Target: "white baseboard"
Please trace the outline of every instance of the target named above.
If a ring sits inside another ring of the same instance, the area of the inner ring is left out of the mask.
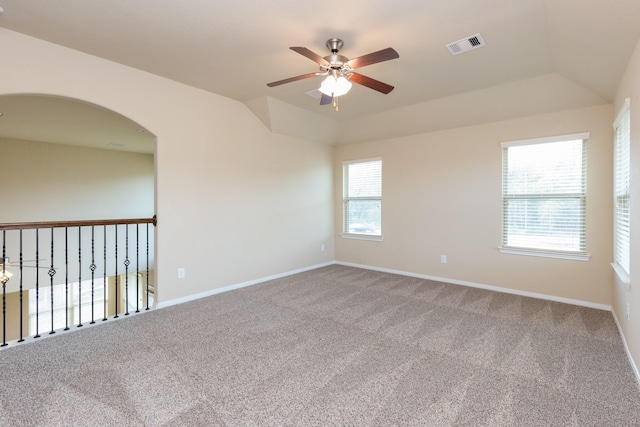
[[[163,302],[159,302],[156,306],[156,308],[163,308],[183,303],[218,294],[269,281],[316,269],[335,264],[332,260],[331,262],[324,263],[302,268],[257,279],[228,286],[214,289],[200,293],[187,296]]]
[[[397,270],[345,262],[337,261],[336,264],[353,267],[401,275],[423,279],[431,280],[482,289],[505,293],[564,303],[608,311],[612,311],[611,305],[600,304],[591,302],[571,299],[549,295],[530,292],[470,282],[453,279],[420,274]]]
[[[637,366],[630,351],[624,334],[622,328],[616,315],[615,310],[612,310],[612,314],[622,340],[626,354],[630,363],[638,384],[640,388],[640,371]]]

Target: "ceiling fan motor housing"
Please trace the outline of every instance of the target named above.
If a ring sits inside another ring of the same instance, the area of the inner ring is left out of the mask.
[[[349,59],[344,56],[336,54],[332,54],[323,58],[330,63],[330,68],[334,69],[338,69],[342,67],[345,63],[349,61]]]
[[[323,58],[330,63],[330,68],[335,69],[340,69],[349,59],[342,55],[338,55],[338,51],[342,48],[344,44],[342,40],[338,38],[333,38],[326,41],[327,48],[333,53],[330,55]]]

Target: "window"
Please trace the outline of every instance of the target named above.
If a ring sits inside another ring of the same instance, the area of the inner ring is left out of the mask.
[[[69,283],[67,289],[64,284],[53,285],[53,329],[51,324],[52,316],[52,290],[51,286],[40,287],[37,293],[35,289],[29,289],[29,330],[30,335],[62,329],[67,325],[78,325],[81,316],[83,323],[90,323],[92,316],[92,308],[94,319],[102,319],[104,315],[104,304],[105,300],[104,289],[104,279],[94,279],[93,300],[93,309],[92,305],[92,295],[91,280],[83,281],[81,288],[78,282]],[[36,326],[36,314],[39,319]],[[67,305],[70,310],[67,312]]]
[[[503,143],[503,232],[502,251],[516,250],[536,252],[541,255],[586,259],[585,227],[586,205],[586,140],[589,134],[579,134],[560,137]]]
[[[614,123],[615,134],[614,163],[614,267],[623,280],[628,283],[628,276],[630,272],[630,119],[629,102],[628,98],[624,108]]]
[[[343,233],[350,235],[358,235],[381,236],[382,161],[380,159],[343,163]]]

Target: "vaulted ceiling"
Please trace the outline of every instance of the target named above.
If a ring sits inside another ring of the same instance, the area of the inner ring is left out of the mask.
[[[404,0],[400,1],[368,0],[339,1],[249,0],[118,0],[100,1],[72,0],[0,0],[0,26],[201,88],[245,103],[258,114],[279,105],[337,124],[341,131],[332,143],[354,142],[375,136],[379,137],[494,121],[529,114],[610,103],[631,54],[640,37],[640,0]],[[391,46],[399,53],[400,58],[362,68],[361,73],[396,87],[387,96],[358,84],[341,99],[339,113],[305,93],[319,88],[320,76],[270,88],[265,83],[319,70],[318,65],[288,48],[301,45],[322,56],[328,55],[325,40],[337,36],[345,42],[340,54],[353,58]],[[444,45],[478,33],[485,39],[486,46],[453,57]]]

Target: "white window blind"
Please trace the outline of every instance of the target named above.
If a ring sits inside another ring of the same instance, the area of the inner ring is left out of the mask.
[[[581,134],[551,138],[503,143],[503,248],[575,254],[586,254],[586,142],[589,134]]]
[[[377,236],[381,236],[381,213],[382,191],[382,159],[348,162],[343,163],[343,232],[349,234],[365,234]]]
[[[614,262],[618,267],[622,268],[627,275],[630,273],[630,112],[627,104],[614,124],[615,131],[614,174]]]

